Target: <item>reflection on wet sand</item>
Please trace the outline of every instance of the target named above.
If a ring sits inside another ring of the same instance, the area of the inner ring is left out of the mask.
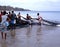
[[[4,41],[1,39],[1,35],[0,38],[0,47],[60,47],[60,27],[54,27],[48,26],[50,27],[46,26],[32,25],[34,26],[30,26],[18,29],[11,31],[10,29],[10,32],[7,37],[6,41]],[[10,35],[9,36],[9,34],[10,34]],[[2,41],[2,42],[1,43],[1,41]]]
[[[27,39],[27,43],[26,47],[30,47],[29,43],[30,45],[30,42],[29,41],[31,37],[31,34],[32,26],[31,26],[27,27],[26,37],[27,37],[26,41]]]
[[[40,26],[38,26],[36,37],[37,41],[36,43],[36,47],[40,47],[40,45],[42,34],[42,27]]]
[[[27,34],[26,32],[27,37],[30,37],[31,33],[32,26],[28,26],[30,27],[27,27]]]
[[[41,30],[41,26],[36,27],[38,26],[31,26],[33,27],[29,26],[27,29],[27,47],[36,47],[40,45],[39,42],[40,44],[40,40],[41,32],[40,34]]]
[[[15,31],[15,30],[10,30],[11,35],[14,39],[16,34]]]
[[[4,40],[2,40],[1,43],[1,47],[8,47],[7,44],[8,43]]]

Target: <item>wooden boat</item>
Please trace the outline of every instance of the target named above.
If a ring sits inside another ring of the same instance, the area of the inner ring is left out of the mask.
[[[46,25],[50,25],[55,26],[60,24],[60,22],[56,21],[54,21],[42,19],[43,23],[41,24]],[[33,18],[35,20],[39,20],[37,18]]]
[[[31,23],[31,24],[26,20],[21,20],[20,23],[18,22],[15,24],[17,28],[18,27],[23,27],[29,25],[41,25],[42,24],[43,25],[54,26],[59,25],[60,23],[55,21],[50,21],[43,19],[41,20],[44,21],[40,24],[38,21],[37,18],[33,18],[32,20],[33,20]]]
[[[43,19],[42,18],[43,23],[41,24],[46,25],[53,25],[51,26],[59,25],[60,23],[60,22],[47,20]],[[22,17],[26,20],[21,20],[20,24],[18,21],[16,25],[25,25],[29,24],[29,23],[26,18]],[[31,22],[32,26],[33,25],[37,24],[40,25],[39,22],[35,22]],[[32,18],[31,21],[36,21],[37,20],[38,21],[38,19],[36,18]]]

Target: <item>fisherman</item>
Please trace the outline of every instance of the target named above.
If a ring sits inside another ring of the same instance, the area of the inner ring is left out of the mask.
[[[16,24],[20,24],[21,22],[21,17],[20,12],[19,12],[16,19]]]
[[[21,18],[23,18],[25,17],[21,16],[20,11],[17,16],[16,23],[18,25],[25,25],[29,23]],[[27,18],[25,18],[25,19],[26,19]]]
[[[12,11],[11,18],[11,22],[10,22],[11,24],[11,28],[14,29],[15,29],[16,19],[16,13],[15,15],[14,11]]]
[[[32,21],[30,20],[32,19],[31,16],[30,17],[28,13],[26,17],[26,18],[30,25],[31,25]]]
[[[3,12],[1,10],[0,15],[0,22],[2,21],[2,17],[1,19]]]
[[[2,38],[6,39],[7,31],[8,30],[6,30],[8,25],[9,25],[6,13],[6,11],[3,11],[2,16],[0,18],[1,18],[0,21],[0,28],[2,39],[4,39]]]
[[[41,26],[42,18],[39,14],[38,12],[37,14],[39,23]]]
[[[20,17],[21,20],[21,16],[20,11],[17,16],[18,19]]]
[[[12,16],[10,11],[7,16],[8,16],[8,20],[9,24],[8,29],[11,29],[11,18]]]

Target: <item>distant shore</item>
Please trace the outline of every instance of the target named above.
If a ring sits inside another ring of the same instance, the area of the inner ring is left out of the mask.
[[[19,11],[30,11],[32,10],[22,8],[14,7],[16,8],[9,6],[0,6],[0,11],[3,10],[12,11],[10,10]]]

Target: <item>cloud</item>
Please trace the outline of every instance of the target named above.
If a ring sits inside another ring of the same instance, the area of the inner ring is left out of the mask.
[[[50,2],[60,2],[60,0],[47,0]]]
[[[16,7],[21,7],[26,9],[37,10],[56,10],[60,9],[60,0],[0,0],[0,4],[3,5],[9,6],[8,5]]]

